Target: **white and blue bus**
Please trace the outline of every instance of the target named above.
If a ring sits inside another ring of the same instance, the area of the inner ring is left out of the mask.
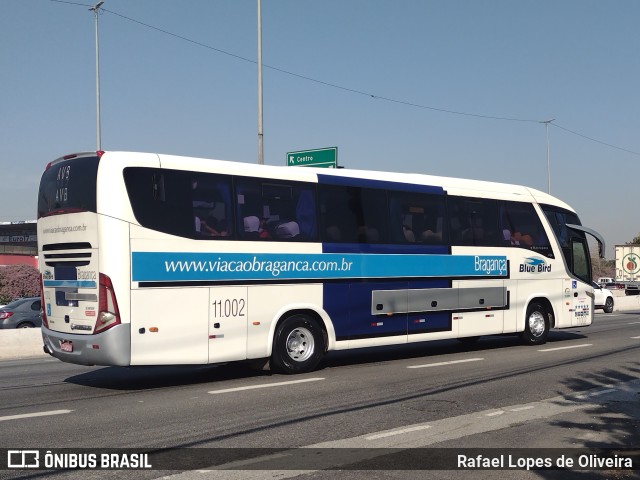
[[[143,153],[95,152],[64,156],[48,164],[42,176],[38,200],[39,267],[42,275],[43,335],[45,351],[66,362],[88,365],[154,365],[205,364],[268,358],[273,369],[288,373],[312,371],[327,351],[445,339],[474,340],[483,335],[518,333],[526,344],[544,344],[550,329],[590,325],[594,313],[588,233],[603,247],[602,237],[582,225],[573,209],[550,195],[523,186],[412,174],[349,170],[281,167]]]

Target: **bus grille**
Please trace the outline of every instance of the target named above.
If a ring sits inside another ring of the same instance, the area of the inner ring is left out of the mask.
[[[79,267],[89,265],[92,254],[91,251],[92,245],[87,242],[76,242],[74,243],[69,243],[47,244],[42,246],[43,254],[45,261],[45,265],[49,267],[58,267],[62,266],[71,267]]]

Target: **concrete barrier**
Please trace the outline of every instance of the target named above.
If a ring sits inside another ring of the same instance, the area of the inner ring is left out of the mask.
[[[624,290],[613,290],[614,298],[614,312],[619,311],[627,311],[640,310],[640,295],[625,296]]]
[[[49,357],[44,352],[42,347],[43,345],[42,334],[40,328],[21,328],[19,329],[6,329],[0,330],[0,360],[37,357]]]
[[[26,328],[22,329],[0,330],[0,360],[26,358],[49,357],[43,351],[42,347],[43,343],[40,328]],[[640,295],[636,296],[625,296],[623,291],[614,291],[614,312],[640,310]],[[597,316],[603,310],[597,310]]]

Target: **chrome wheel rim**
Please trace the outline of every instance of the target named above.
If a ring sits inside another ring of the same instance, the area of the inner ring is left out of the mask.
[[[286,340],[286,347],[288,356],[293,360],[299,362],[305,361],[313,355],[315,347],[315,342],[311,331],[303,327],[298,327],[290,332]]]
[[[534,337],[540,337],[544,333],[545,329],[545,319],[543,313],[536,311],[531,313],[528,319],[529,330]]]

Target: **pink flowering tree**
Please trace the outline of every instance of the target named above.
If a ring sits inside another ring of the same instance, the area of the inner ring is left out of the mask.
[[[0,303],[5,304],[18,297],[31,297],[40,295],[40,279],[38,270],[32,266],[26,265],[9,265],[11,266],[0,267]]]

